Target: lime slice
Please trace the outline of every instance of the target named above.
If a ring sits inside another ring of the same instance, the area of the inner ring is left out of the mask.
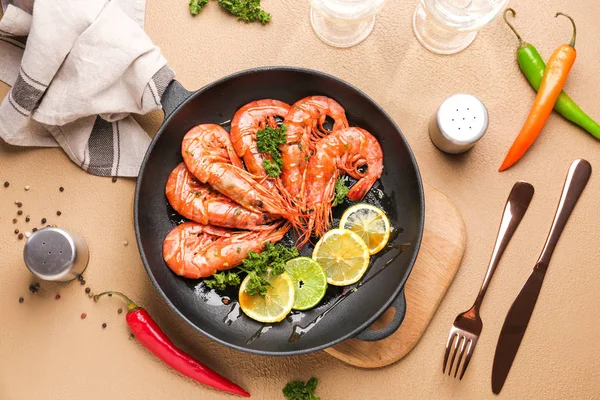
[[[294,283],[288,274],[286,272],[275,276],[269,274],[265,279],[272,285],[265,296],[256,295],[252,296],[246,293],[246,288],[250,279],[249,275],[245,278],[240,287],[239,294],[239,303],[242,310],[247,316],[257,321],[265,323],[272,323],[282,321],[292,309],[294,303],[295,295]]]
[[[334,229],[327,232],[319,241],[316,245],[313,252],[312,258],[318,262],[323,268],[327,276],[327,282],[332,285],[339,286],[346,286],[357,282],[364,274],[368,268],[370,259],[368,247],[362,239],[357,234],[352,231],[343,229]]]
[[[327,288],[327,276],[321,266],[314,260],[308,257],[298,257],[287,261],[285,268],[294,284],[295,292],[295,301],[293,307],[296,310],[306,310],[315,307],[321,300],[324,296]]]
[[[347,209],[342,216],[339,226],[342,229],[348,229],[358,234],[368,246],[370,255],[374,255],[383,249],[389,240],[390,234],[390,221],[382,210],[369,204],[357,204]]]

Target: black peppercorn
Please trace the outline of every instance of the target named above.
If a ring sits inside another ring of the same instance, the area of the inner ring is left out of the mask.
[[[23,233],[19,233],[18,235],[18,239],[21,240],[24,238],[24,234]]]
[[[65,188],[64,190],[64,187],[60,186],[62,187],[59,187],[59,191],[61,192],[64,192]]]
[[[4,182],[4,186],[5,188],[9,187],[9,182],[7,181]]]
[[[58,216],[60,216],[62,214],[61,211],[57,211],[56,214]]]
[[[32,232],[36,232],[38,229],[34,227],[32,230]]]
[[[42,224],[45,224],[47,222],[46,218],[42,218],[41,221]]]
[[[27,217],[26,215],[25,222],[30,222],[30,216],[28,215]]]
[[[40,284],[38,283],[34,283],[29,286],[29,289],[32,294],[36,294],[38,291],[40,287]]]
[[[102,327],[104,330],[107,326],[107,324],[105,323],[104,324],[103,322]]]
[[[22,210],[18,210],[17,213],[18,215],[22,215],[23,213],[23,211]]]
[[[23,303],[24,302],[24,298],[22,297],[19,298],[19,303]]]

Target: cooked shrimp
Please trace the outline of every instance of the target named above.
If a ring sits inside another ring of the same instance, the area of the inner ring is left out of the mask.
[[[163,244],[163,257],[169,268],[179,276],[194,279],[209,277],[219,271],[227,270],[241,264],[246,257],[249,251],[261,252],[266,242],[274,243],[281,240],[290,227],[287,223],[283,225],[279,224],[271,225],[271,229],[262,231],[234,231],[193,222],[186,222],[174,228],[167,236]]]
[[[212,225],[231,228],[255,230],[265,229],[265,223],[272,221],[272,217],[268,213],[251,211],[245,208],[213,189],[209,185],[200,183],[188,170],[184,163],[180,163],[171,173],[166,183],[166,196],[173,209],[186,218],[205,225]]]
[[[332,201],[335,195],[335,184],[340,173],[344,172],[359,180],[349,189],[348,198],[353,201],[361,200],[377,179],[381,177],[383,170],[383,154],[380,144],[372,134],[361,128],[352,127],[339,130],[325,137],[317,142],[315,154],[309,160],[306,177],[306,208],[309,214],[308,229],[301,241],[302,245],[307,242],[313,230],[316,236],[321,236],[328,230],[331,219]]]
[[[232,120],[230,135],[233,147],[239,157],[242,158],[248,171],[252,174],[260,178],[264,178],[264,186],[270,189],[274,188],[273,181],[268,178],[263,166],[265,155],[259,152],[257,146],[256,134],[259,129],[264,129],[266,125],[276,128],[277,124],[275,117],[285,118],[291,107],[287,104],[278,100],[266,99],[251,102],[245,105],[237,111]]]
[[[241,161],[233,149],[228,133],[221,126],[213,124],[203,124],[193,128],[185,135],[182,145],[183,159],[190,172],[202,183],[207,183],[214,189],[251,211],[260,213],[265,212],[283,217],[289,220],[297,220],[298,213],[290,207],[279,194],[268,190],[256,181],[255,177],[243,169]]]
[[[283,166],[281,178],[286,195],[297,204],[302,204],[302,192],[305,178],[304,176],[308,160],[317,140],[333,132],[348,126],[344,108],[333,99],[323,96],[311,96],[300,100],[292,106],[283,123],[287,126],[287,143],[281,147]],[[323,126],[328,116],[334,120],[332,131],[327,130]]]

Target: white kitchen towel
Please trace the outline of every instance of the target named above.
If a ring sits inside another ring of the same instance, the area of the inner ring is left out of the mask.
[[[167,86],[174,76],[159,48],[153,44],[143,30],[145,0],[1,0],[4,14],[0,22],[0,79],[13,86],[0,106],[0,137],[11,145],[52,147],[61,146],[70,158],[88,172],[102,176],[137,176],[145,152],[151,139],[130,114],[144,114],[161,108],[160,100]]]

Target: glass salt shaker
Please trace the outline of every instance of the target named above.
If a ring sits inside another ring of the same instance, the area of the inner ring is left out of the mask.
[[[375,23],[376,15],[381,9],[386,0],[311,0],[311,7],[310,16],[311,24],[315,32],[320,39],[329,45],[336,47],[343,48],[351,47],[358,44],[368,37],[373,29]]]

